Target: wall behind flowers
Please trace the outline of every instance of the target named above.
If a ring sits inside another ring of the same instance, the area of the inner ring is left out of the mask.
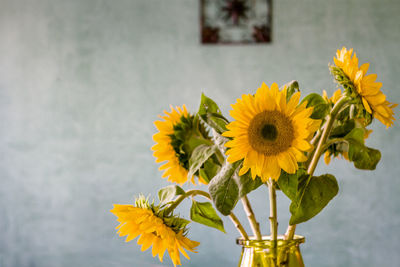
[[[217,101],[225,113],[240,94],[254,92],[262,82],[281,84],[297,78],[304,94],[326,90],[331,94],[335,88],[327,67],[337,49],[344,45],[355,48],[361,62],[371,62],[371,72],[377,74],[390,101],[399,103],[400,43],[400,2],[396,0],[342,0],[330,1],[308,0],[275,0],[273,12],[273,41],[270,45],[234,46],[200,46],[199,41],[198,0],[121,0],[117,1],[85,0],[44,0],[30,1],[0,0],[0,267],[117,266],[172,266],[168,258],[162,263],[152,257],[150,251],[140,252],[140,247],[133,242],[127,244],[115,234],[116,219],[109,211],[114,203],[129,203],[141,192],[155,196],[158,188],[168,184],[160,176],[150,150],[155,129],[153,122],[162,111],[172,105],[186,104],[193,111],[197,110],[201,91]],[[388,131],[380,122],[374,122],[368,144],[381,149],[383,159],[375,172],[355,170],[351,163],[335,160],[328,166],[321,164],[317,172],[332,172],[339,179],[340,193],[320,215],[297,228],[307,239],[302,249],[306,266],[400,266],[399,244],[400,222],[400,168],[399,164],[400,130],[398,123]],[[237,234],[230,221],[224,220],[229,235],[195,224],[190,227],[190,238],[201,242],[198,254],[190,254],[191,260],[183,260],[183,266],[236,266],[240,251],[234,241]],[[250,198],[266,233],[267,189],[260,189]],[[289,217],[287,200],[278,192],[280,231],[284,231]],[[235,212],[244,220],[244,215],[239,206]],[[185,206],[181,210],[181,215],[188,216]]]

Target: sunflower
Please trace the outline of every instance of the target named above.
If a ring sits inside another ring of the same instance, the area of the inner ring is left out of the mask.
[[[165,217],[161,212],[157,212],[158,208],[147,202],[147,200],[139,199],[140,205],[137,200],[135,205],[126,205],[114,204],[114,208],[110,210],[118,219],[116,220],[120,223],[117,227],[119,236],[127,236],[126,243],[139,236],[137,243],[142,246],[140,251],[144,251],[152,247],[152,253],[153,257],[158,256],[161,263],[166,249],[174,265],[181,265],[179,251],[187,258],[190,259],[184,249],[196,253],[195,248],[201,243],[188,239],[185,235],[186,230],[184,229],[188,221],[175,217]]]
[[[382,83],[376,82],[377,74],[371,74],[367,75],[367,71],[369,67],[369,63],[366,63],[358,67],[358,59],[355,53],[352,57],[353,49],[347,50],[344,46],[342,49],[337,51],[334,61],[335,65],[342,70],[347,77],[352,83],[356,93],[361,99],[363,105],[366,111],[371,114],[385,125],[385,126],[390,127],[395,119],[393,110],[398,104],[391,103],[386,100],[386,97],[380,89],[382,87]]]
[[[181,107],[176,106],[175,110],[171,105],[171,112],[164,111],[165,116],[160,116],[161,120],[154,123],[159,132],[153,135],[153,140],[157,143],[151,148],[154,152],[153,155],[156,159],[157,163],[166,161],[166,163],[160,166],[159,170],[164,170],[162,177],[167,179],[172,182],[183,184],[189,180],[194,184],[194,176],[188,177],[189,162],[191,151],[194,149],[186,145],[193,136],[196,141],[190,143],[196,143],[196,145],[207,138],[207,134],[204,128],[200,122],[196,121],[194,116],[188,113],[186,106],[184,105]],[[198,181],[201,183],[207,183],[200,176]]]
[[[228,130],[222,134],[233,139],[225,144],[229,149],[226,153],[228,156],[227,160],[231,163],[244,159],[242,167],[239,172],[239,175],[244,175],[250,168],[252,178],[259,176],[264,182],[271,178],[275,180],[279,178],[282,169],[288,173],[295,173],[298,168],[298,162],[305,162],[307,159],[303,152],[311,150],[312,148],[308,141],[319,127],[321,121],[311,119],[312,108],[306,108],[307,103],[303,103],[299,106],[300,92],[294,93],[288,102],[287,99],[287,91],[286,87],[280,91],[276,83],[272,84],[270,89],[264,82],[254,95],[244,95],[233,105],[230,114],[235,120],[227,125]]]

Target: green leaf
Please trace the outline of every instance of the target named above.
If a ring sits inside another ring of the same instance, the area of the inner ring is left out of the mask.
[[[194,200],[192,200],[192,206],[190,212],[190,217],[192,221],[211,227],[215,228],[225,233],[226,233],[223,225],[223,221],[221,219],[217,214],[211,203],[207,202],[197,202]]]
[[[217,147],[213,146],[209,146],[204,144],[202,144],[198,146],[193,150],[191,157],[189,161],[189,166],[188,177],[192,177],[202,166],[215,152]]]
[[[225,143],[229,141],[230,139],[226,137],[223,136],[219,133],[214,130],[212,132],[213,137],[212,138],[215,145],[217,146],[220,151],[224,151],[226,150]]]
[[[364,133],[365,133],[364,129],[360,128],[354,128],[352,131],[345,136],[345,139],[350,141],[357,142],[363,144],[364,144]]]
[[[235,206],[239,198],[239,188],[233,176],[239,164],[238,163],[230,164],[226,163],[222,168],[218,174],[211,180],[208,186],[211,197],[216,207],[219,212],[226,216],[229,215]]]
[[[217,114],[222,115],[222,114],[217,104],[210,98],[204,95],[206,94],[202,93],[200,106],[199,109],[198,114],[201,116],[205,115],[208,113],[213,113]]]
[[[182,188],[177,185],[169,185],[171,186],[167,186],[159,190],[158,195],[160,202],[165,203],[167,203],[173,200],[176,196],[185,194],[185,192]]]
[[[212,158],[205,162],[202,168],[200,168],[199,173],[200,176],[208,183],[209,183],[211,179],[215,176],[220,169],[220,166],[213,161]]]
[[[295,200],[298,188],[299,181],[300,177],[304,175],[308,176],[305,169],[299,168],[297,172],[293,174],[289,174],[284,171],[282,171],[280,176],[278,180],[278,185],[281,191],[291,200]]]
[[[249,171],[247,173],[241,176],[237,175],[238,174],[234,175],[235,180],[239,187],[239,196],[240,198],[246,195],[252,191],[256,189],[263,184],[263,183],[260,178],[260,177],[257,176],[256,179],[253,180]]]
[[[353,162],[355,167],[359,169],[368,170],[374,170],[381,159],[381,155],[380,151],[372,148],[366,147],[364,144],[364,129],[360,128],[355,128],[349,133],[345,137],[349,144],[348,150],[349,160]]]
[[[311,116],[309,116],[313,119],[323,119],[327,114],[329,110],[329,105],[324,99],[321,95],[315,93],[311,93],[304,98],[301,103],[302,103],[307,100],[307,107],[314,107],[313,112]]]
[[[356,126],[356,124],[354,120],[347,120],[349,121],[345,121],[344,123],[337,126],[333,128],[330,134],[330,137],[333,138],[341,138],[345,136],[351,132]]]
[[[381,152],[378,150],[357,144],[350,144],[349,147],[349,159],[353,162],[355,167],[359,169],[366,170],[374,170],[379,162],[381,158]]]
[[[298,189],[295,201],[292,201],[290,207],[290,211],[292,215],[289,222],[290,225],[298,224],[306,221],[310,219],[319,213],[329,202],[333,197],[337,195],[339,189],[338,184],[335,177],[329,174],[324,174],[326,175],[308,177],[308,179],[299,179],[302,181],[299,182]]]
[[[299,89],[299,85],[297,81],[296,80],[292,80],[291,82],[284,84],[280,89],[282,90],[286,85],[287,89],[287,93],[286,98],[287,102],[289,101],[293,94],[300,91]]]
[[[209,98],[203,94],[202,93],[201,101],[199,109],[198,114],[209,126],[216,130],[220,134],[226,131],[226,126],[229,121],[223,116],[217,104],[210,98]]]

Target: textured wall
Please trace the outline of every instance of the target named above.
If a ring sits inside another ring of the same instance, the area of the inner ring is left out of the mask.
[[[169,258],[162,264],[152,258],[150,250],[142,254],[135,243],[126,244],[115,233],[116,219],[109,211],[113,203],[128,203],[140,192],[156,194],[157,188],[167,184],[161,177],[150,151],[154,129],[152,122],[169,104],[178,105],[185,103],[193,110],[197,109],[201,90],[215,99],[225,112],[241,93],[253,92],[262,82],[282,84],[297,78],[304,93],[325,89],[331,94],[335,88],[327,67],[337,49],[344,45],[355,48],[361,60],[371,62],[371,69],[384,84],[383,89],[391,101],[400,103],[398,80],[400,69],[400,2],[396,0],[341,0],[331,1],[309,0],[275,0],[273,14],[273,44],[257,46],[199,46],[198,0],[67,0],[40,0],[34,1],[0,0],[0,267],[117,266],[171,266]],[[382,150],[383,159],[375,172],[355,170],[352,164],[336,160],[327,167],[322,164],[317,172],[331,172],[337,176],[340,186],[339,196],[315,219],[298,227],[298,232],[308,237],[302,248],[306,266],[400,266],[399,237],[400,230],[399,125],[387,130],[378,122],[371,125],[374,132],[367,143]],[[192,260],[183,262],[185,266],[236,266],[240,251],[234,242],[236,230],[225,220],[229,236],[197,224],[191,224],[190,238],[201,242],[198,254],[191,254]],[[261,189],[250,197],[257,213],[266,213],[267,206],[266,189]],[[283,232],[288,220],[288,201],[279,193],[280,228]],[[265,215],[258,215],[265,233],[267,228]],[[236,212],[244,219],[239,206]]]

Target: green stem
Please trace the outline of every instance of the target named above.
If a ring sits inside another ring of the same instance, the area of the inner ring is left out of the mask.
[[[315,136],[314,136],[310,142],[310,144],[314,147],[312,151],[306,153],[308,158],[305,164],[305,166],[309,166],[312,159],[314,155],[315,151],[315,145],[320,139],[322,132],[322,130],[326,124],[324,124],[317,132]]]
[[[256,219],[250,203],[246,195],[241,198],[241,199],[243,206],[244,209],[250,223],[250,225],[255,236],[256,236],[257,240],[261,240],[262,238],[259,226],[259,224]]]
[[[330,114],[326,122],[321,136],[319,139],[319,141],[314,153],[312,155],[312,159],[308,166],[307,172],[311,177],[315,170],[319,160],[324,150],[324,146],[329,136],[334,122],[338,114],[342,109],[345,104],[351,99],[344,94],[336,103],[332,109]],[[287,231],[285,235],[285,239],[289,240],[293,239],[296,227],[296,225],[289,225]]]
[[[270,210],[270,214],[269,218],[270,222],[270,228],[271,240],[273,256],[273,266],[277,266],[277,237],[278,227],[277,216],[276,195],[276,190],[274,181],[270,178],[268,181],[269,194]]]
[[[186,198],[190,196],[200,195],[210,200],[212,200],[211,199],[210,195],[206,192],[201,190],[189,190],[185,192],[185,194],[180,195],[167,209],[165,212],[167,214],[171,212]]]
[[[289,225],[285,234],[285,239],[287,240],[291,240],[293,239],[296,227],[296,225]]]
[[[202,190],[189,190],[185,192],[185,194],[179,196],[166,210],[166,214],[170,213],[171,212],[186,198],[190,196],[200,195],[208,199],[209,200],[211,200],[211,196],[206,192]],[[248,236],[245,230],[240,222],[233,212],[231,212],[229,216],[231,220],[241,235],[245,240],[248,240]]]
[[[322,151],[324,151],[330,146],[335,143],[346,142],[347,144],[347,140],[343,138],[335,138],[328,140],[324,145]]]
[[[249,238],[245,230],[238,219],[232,211],[229,216],[234,225],[237,229],[241,235],[243,239],[248,240]]]
[[[355,106],[353,103],[350,107],[349,114],[349,118],[352,119],[354,118],[355,112]]]
[[[322,133],[320,129],[319,129],[316,134],[312,139],[310,142],[311,145],[314,145],[319,139],[321,135],[321,133]]]
[[[348,102],[349,98],[346,96],[342,96],[336,103],[332,109],[327,121],[321,137],[319,141],[316,149],[312,159],[308,168],[307,173],[311,176],[312,176],[315,170],[318,163],[320,157],[323,152],[323,148],[324,144],[329,136],[330,133],[334,122],[339,112],[346,103]]]

